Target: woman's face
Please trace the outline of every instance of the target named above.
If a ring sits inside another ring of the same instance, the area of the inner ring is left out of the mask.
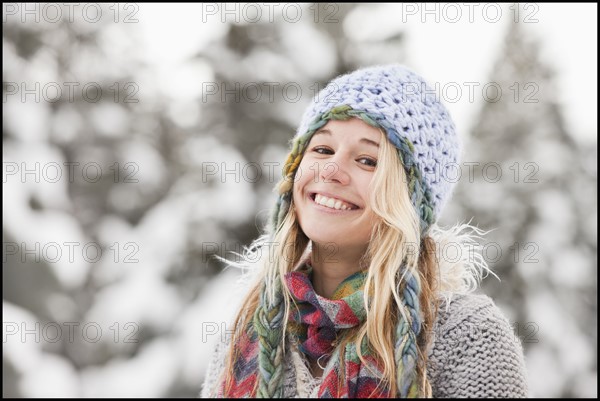
[[[334,244],[336,250],[351,249],[357,251],[366,249],[376,217],[369,204],[369,187],[375,172],[380,141],[385,139],[379,130],[356,118],[344,121],[330,121],[313,135],[307,147],[296,175],[293,190],[293,200],[301,228],[311,241],[323,246]]]

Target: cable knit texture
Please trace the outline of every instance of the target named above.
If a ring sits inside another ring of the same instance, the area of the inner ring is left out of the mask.
[[[528,397],[528,390],[524,358],[521,343],[503,313],[488,296],[472,294],[463,295],[455,294],[449,304],[443,303],[440,307],[435,326],[432,346],[429,351],[428,374],[432,387],[434,397]],[[320,378],[313,378],[307,367],[307,363],[294,342],[290,342],[286,345],[283,396],[287,398],[315,398],[320,382]],[[224,339],[216,347],[206,375],[201,394],[203,398],[215,397],[214,391],[219,377],[224,368],[228,344]]]

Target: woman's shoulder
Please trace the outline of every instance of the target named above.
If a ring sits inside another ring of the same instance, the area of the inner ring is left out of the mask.
[[[495,302],[492,298],[484,294],[469,293],[471,294],[455,294],[442,300],[439,305],[437,318],[434,327],[433,338],[434,350],[454,349],[457,344],[461,344],[472,349],[492,347],[499,348],[516,349],[518,353],[522,351],[520,341],[515,332],[505,313]]]
[[[493,299],[488,295],[476,293],[469,293],[465,294],[448,294],[441,299],[438,308],[437,325],[448,328],[470,322],[491,321],[508,321],[504,312],[498,307]]]
[[[433,335],[433,343],[429,353],[428,371],[435,396],[470,397],[526,397],[528,390],[523,350],[521,343],[504,313],[488,295],[470,293],[472,294],[455,294],[441,303]]]

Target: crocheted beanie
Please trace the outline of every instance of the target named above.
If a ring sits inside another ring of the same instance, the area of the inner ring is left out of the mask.
[[[335,78],[314,98],[304,114],[292,144],[292,148],[284,168],[284,177],[278,186],[279,196],[272,220],[273,228],[278,228],[288,210],[292,195],[292,185],[295,174],[312,135],[330,120],[343,120],[356,117],[373,126],[384,129],[389,140],[397,149],[406,173],[411,201],[421,221],[421,231],[423,235],[439,216],[452,191],[453,183],[447,179],[446,169],[457,164],[463,149],[449,112],[423,78],[404,66],[396,64],[363,68]]]

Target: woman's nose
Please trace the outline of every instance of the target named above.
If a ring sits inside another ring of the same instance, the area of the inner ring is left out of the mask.
[[[347,157],[345,158],[339,152],[334,158],[321,165],[319,173],[321,179],[325,182],[335,182],[344,185],[348,184],[350,180],[350,176],[348,172],[348,166]]]

